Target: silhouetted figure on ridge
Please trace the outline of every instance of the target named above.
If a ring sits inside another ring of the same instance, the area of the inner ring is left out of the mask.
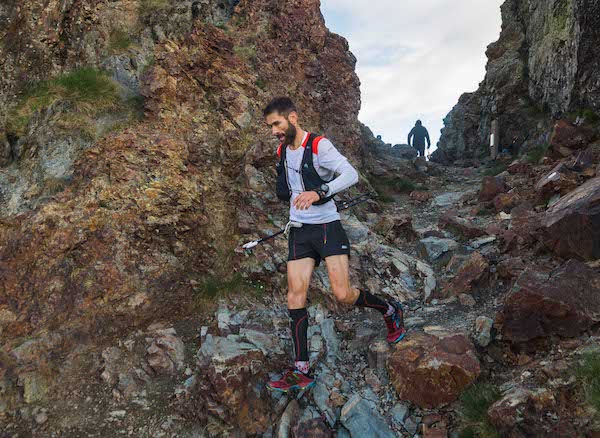
[[[427,140],[427,149],[429,149],[431,144],[428,132],[426,128],[422,124],[421,120],[417,120],[414,128],[410,132],[408,136],[408,144],[413,147],[418,151],[419,156],[425,156],[425,140]],[[411,145],[411,138],[413,138],[413,141]]]

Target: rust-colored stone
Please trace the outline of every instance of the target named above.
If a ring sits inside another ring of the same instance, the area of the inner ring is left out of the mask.
[[[507,192],[510,189],[507,184],[503,177],[495,176],[488,176],[483,179],[481,188],[479,192],[478,197],[479,201],[483,202],[492,201],[498,194]]]
[[[448,230],[457,235],[466,239],[473,239],[485,235],[485,231],[483,230],[468,219],[459,217],[455,211],[450,210],[443,213],[438,222],[438,226],[442,229]]]
[[[489,269],[489,261],[477,251],[470,255],[468,259],[463,263],[457,273],[447,286],[447,289],[442,292],[443,296],[446,297],[454,295],[458,295],[471,292],[476,285],[483,280]]]
[[[547,201],[556,193],[563,195],[575,189],[578,185],[578,181],[576,173],[568,169],[565,163],[560,163],[541,178],[538,181],[534,187],[538,195],[540,201]]]
[[[566,120],[560,120],[555,123],[552,135],[550,139],[550,148],[554,153],[554,155],[560,157],[565,156],[566,152],[561,152],[561,148],[564,148],[568,151],[570,151],[587,147],[593,137],[593,132],[586,128],[575,126]]]
[[[496,320],[501,326],[502,340],[520,344],[554,335],[566,337],[575,337],[600,321],[600,274],[583,263],[575,260],[570,260],[552,272],[542,271],[537,268],[528,268],[521,274],[510,292],[505,298],[503,307]],[[530,347],[535,348],[532,342]]]
[[[410,193],[409,197],[414,200],[418,202],[425,202],[431,199],[433,196],[430,192],[426,191],[414,191]]]
[[[572,257],[588,260],[594,260],[600,258],[600,177],[595,177],[561,199],[549,209],[545,213],[541,220],[543,235],[543,243],[558,255],[565,258]]]
[[[511,193],[503,193],[496,196],[493,201],[495,208],[497,212],[503,212],[508,213],[522,201],[519,195],[513,192]]]
[[[459,334],[444,336],[440,336],[421,333],[414,333],[396,346],[388,362],[390,377],[400,399],[410,401],[423,408],[431,409],[441,406],[456,400],[464,388],[476,379],[480,371],[479,361],[475,355],[473,345],[466,336]]]

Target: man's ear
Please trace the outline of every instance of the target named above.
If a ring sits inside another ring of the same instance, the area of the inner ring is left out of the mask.
[[[294,111],[293,111],[289,113],[288,118],[289,122],[295,126],[297,125],[298,121],[298,114]]]

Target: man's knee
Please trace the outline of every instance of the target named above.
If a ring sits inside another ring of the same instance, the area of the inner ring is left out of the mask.
[[[288,286],[288,295],[287,293],[288,304],[290,308],[300,308],[304,307],[305,302],[308,288],[308,284],[300,281],[290,282]]]
[[[348,304],[354,304],[355,300],[354,294],[352,288],[345,285],[338,285],[332,284],[332,289],[335,296],[337,300],[343,303]]]

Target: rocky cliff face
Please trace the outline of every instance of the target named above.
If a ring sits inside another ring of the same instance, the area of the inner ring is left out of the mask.
[[[274,95],[291,95],[299,106],[305,128],[328,135],[352,159],[360,158],[359,82],[354,70],[355,61],[344,39],[326,30],[318,0],[279,1],[89,1],[45,2],[33,1],[4,3],[0,8],[0,20],[3,24],[0,120],[13,120],[1,129],[3,163],[0,169],[0,261],[0,336],[3,352],[50,329],[53,338],[42,357],[18,360],[10,366],[2,387],[11,394],[22,370],[71,350],[93,335],[108,336],[158,317],[193,311],[195,299],[202,294],[201,279],[211,275],[222,280],[231,277],[238,266],[257,262],[232,253],[244,233],[266,232],[281,222],[285,208],[273,196],[275,142],[264,125],[261,109]],[[143,100],[142,115],[132,120],[124,107],[111,105],[97,109],[93,98],[77,109],[71,96],[64,94],[64,75],[86,66],[105,70],[119,98]],[[27,81],[59,88],[50,100],[43,100],[19,127],[22,103],[32,96]],[[274,252],[260,260],[276,270],[284,261]],[[99,129],[115,116],[107,130]]]
[[[486,54],[488,58],[485,77],[476,92],[464,94],[445,120],[445,126],[434,159],[454,161],[458,159],[481,157],[488,154],[491,120],[499,119],[501,143],[505,147],[513,142],[522,148],[546,142],[551,120],[571,113],[588,115],[600,112],[600,83],[597,73],[600,63],[597,48],[600,43],[600,4],[594,0],[565,0],[537,1],[507,0],[502,6],[502,29],[499,40],[488,47]]]

